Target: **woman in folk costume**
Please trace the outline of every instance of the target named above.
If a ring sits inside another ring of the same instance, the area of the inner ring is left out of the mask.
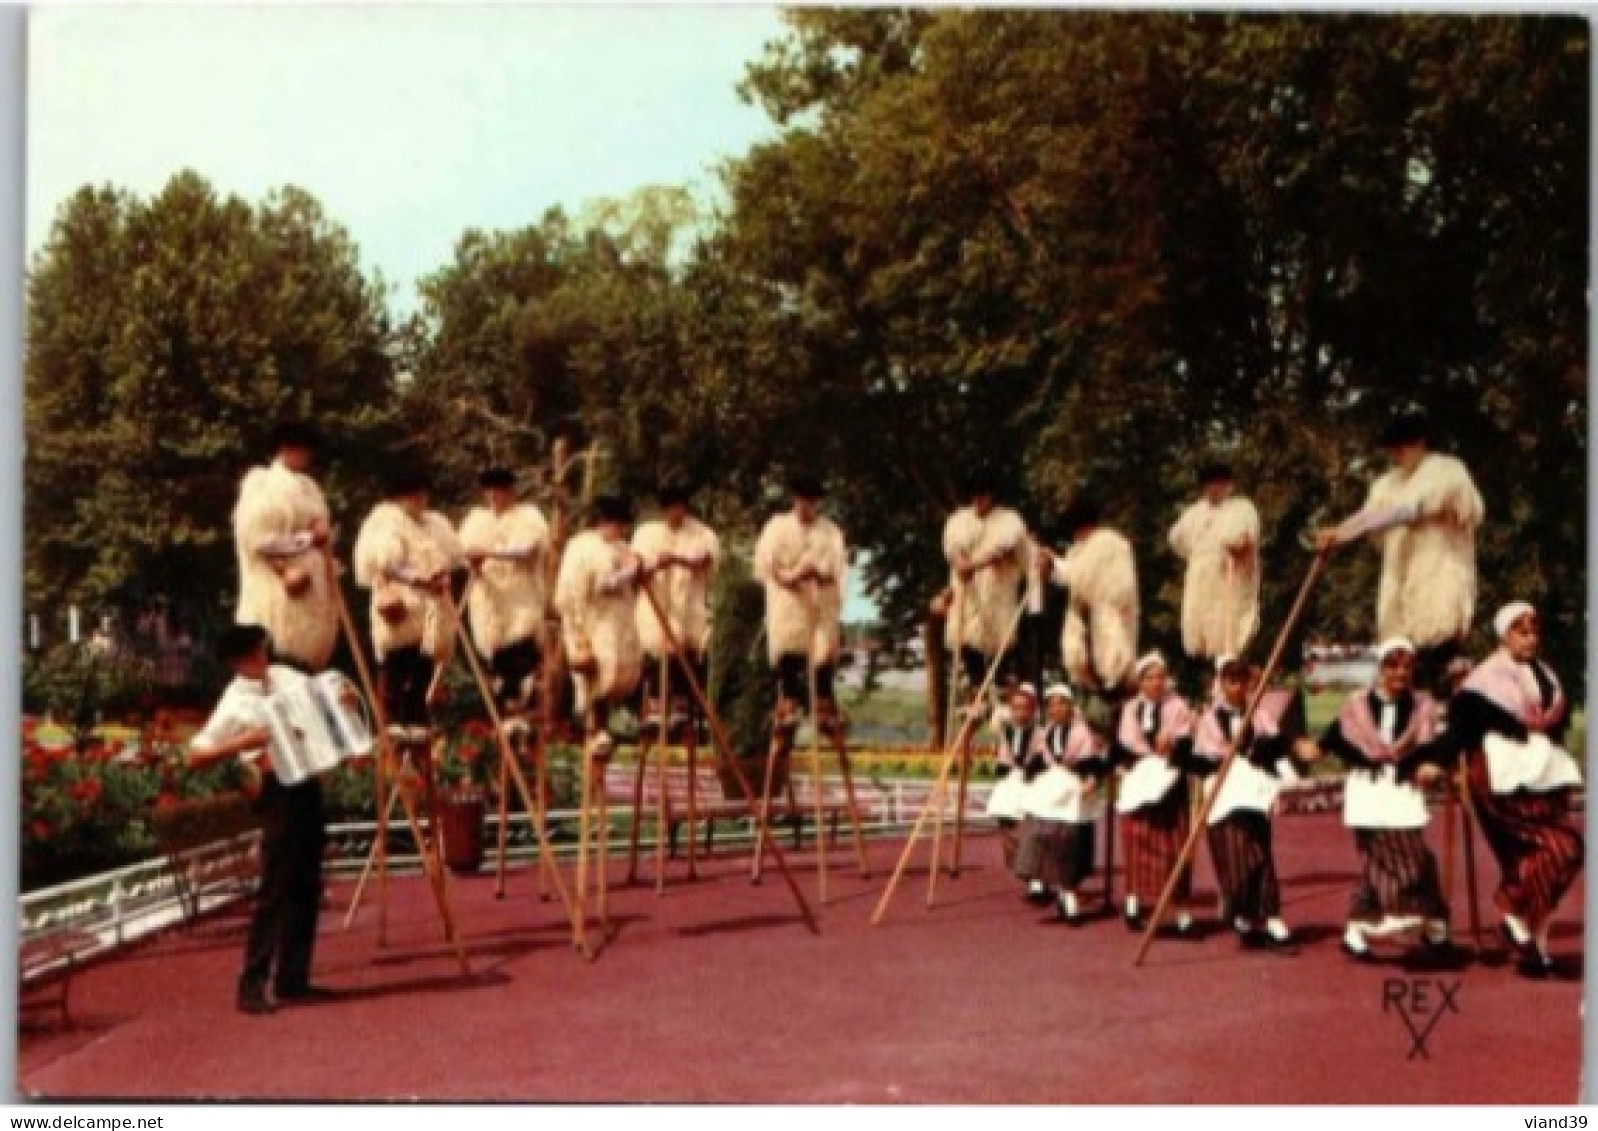
[[[610,709],[633,694],[641,677],[642,655],[636,621],[637,586],[645,575],[642,561],[626,541],[633,510],[630,501],[619,495],[605,495],[595,500],[592,527],[569,540],[559,570],[555,597],[567,661],[578,685],[579,708],[585,715],[591,756],[602,759],[608,757],[615,745],[608,731]]]
[[[1187,562],[1181,614],[1183,646],[1190,657],[1209,659],[1243,651],[1258,629],[1260,577],[1259,559],[1260,519],[1253,502],[1233,494],[1234,480],[1230,466],[1215,461],[1201,469],[1202,497],[1186,508],[1168,534],[1172,549]]]
[[[1062,631],[1062,657],[1068,676],[1077,687],[1095,693],[1113,707],[1126,688],[1136,654],[1139,608],[1138,586],[1131,545],[1125,537],[1102,524],[1098,503],[1082,498],[1069,507],[1061,523],[1071,536],[1071,547],[1062,557],[1042,549],[1042,567],[1054,582],[1069,589],[1069,599]]]
[[[1044,692],[1046,719],[1041,741],[1021,769],[1025,790],[1020,801],[1024,817],[1015,867],[1017,874],[1041,885],[1054,898],[1058,917],[1074,927],[1083,922],[1077,889],[1092,873],[1094,862],[1094,832],[1104,809],[1100,784],[1111,770],[1102,742],[1075,710],[1074,696],[1068,686],[1055,683]]]
[[[713,530],[690,513],[691,492],[684,484],[666,484],[658,494],[663,517],[640,525],[632,538],[632,547],[650,573],[649,590],[668,622],[673,640],[685,653],[672,657],[668,676],[676,692],[672,704],[661,704],[662,689],[658,687],[661,655],[671,652],[654,607],[641,591],[636,607],[636,625],[644,656],[642,678],[646,698],[645,719],[658,718],[663,709],[675,724],[681,718],[675,706],[686,698],[687,678],[684,669],[690,670],[701,688],[707,687],[707,660],[711,634],[709,592],[721,554],[719,538]]]
[[[779,689],[777,724],[781,729],[797,725],[800,703],[808,702],[808,666],[814,664],[818,703],[814,707],[819,725],[828,732],[842,725],[833,693],[834,670],[841,645],[841,612],[847,576],[847,552],[842,531],[819,511],[824,489],[818,479],[800,475],[792,481],[793,509],[770,518],[761,532],[754,551],[754,574],[765,586],[768,657],[777,674]]]
[[[354,549],[356,583],[371,590],[371,633],[380,670],[385,712],[389,725],[406,730],[405,739],[425,744],[429,707],[428,696],[436,665],[446,664],[453,653],[454,623],[449,576],[464,561],[454,529],[444,516],[428,508],[428,485],[425,475],[412,468],[402,468],[390,477],[385,500],[373,508],[360,531]]]
[[[1020,841],[1018,827],[1025,814],[1023,803],[1026,788],[1021,770],[1032,758],[1042,756],[1043,729],[1037,725],[1037,691],[1031,683],[1019,683],[1008,693],[1002,718],[998,724],[999,738],[996,753],[996,783],[989,796],[986,813],[998,823],[1005,867],[1015,872]],[[1047,890],[1039,878],[1028,878],[1027,899],[1039,902],[1047,897]]]
[[[1569,721],[1568,702],[1554,673],[1539,657],[1542,627],[1533,606],[1517,600],[1501,608],[1493,622],[1502,647],[1473,670],[1450,705],[1444,742],[1451,756],[1464,756],[1474,811],[1501,870],[1501,883],[1495,898],[1503,916],[1501,932],[1520,957],[1520,972],[1531,977],[1543,977],[1555,969],[1549,953],[1550,928],[1560,902],[1579,873],[1584,859],[1584,839],[1569,821],[1572,791],[1582,783],[1579,767],[1562,745]]]
[[[483,471],[479,478],[485,501],[467,514],[459,529],[459,542],[474,575],[467,610],[474,644],[487,659],[499,708],[504,716],[521,715],[529,706],[546,642],[547,592],[546,556],[550,549],[549,527],[537,505],[516,501],[514,472],[500,466]]]
[[[276,429],[273,440],[274,458],[268,466],[250,469],[243,481],[232,517],[241,584],[235,622],[265,627],[277,659],[314,674],[326,667],[336,645],[339,627],[333,576],[325,549],[330,536],[330,517],[325,498],[309,471],[317,445],[317,436],[308,426],[287,422]]]
[[[1029,583],[1031,544],[1024,520],[1013,510],[995,505],[993,479],[987,472],[973,473],[967,488],[968,505],[954,512],[944,525],[942,546],[951,571],[950,588],[947,592],[946,645],[960,662],[969,694],[978,691],[993,660],[1000,657],[1000,675],[1009,669],[1015,640],[1006,638]]]
[[[1205,780],[1206,795],[1215,795],[1207,820],[1207,837],[1226,912],[1242,946],[1250,949],[1263,946],[1285,951],[1293,949],[1293,935],[1282,917],[1280,887],[1274,863],[1271,815],[1284,781],[1297,779],[1289,760],[1291,749],[1270,711],[1261,704],[1251,721],[1246,719],[1252,670],[1243,659],[1224,655],[1218,658],[1215,696],[1199,718],[1187,767]],[[1218,768],[1235,742],[1240,746],[1222,782],[1216,786]]]
[[[1128,890],[1124,915],[1129,930],[1142,929],[1145,911],[1154,907],[1178,860],[1190,830],[1189,796],[1182,768],[1188,760],[1192,741],[1193,716],[1187,704],[1169,686],[1168,667],[1159,652],[1151,652],[1138,660],[1132,672],[1139,691],[1122,705],[1112,744],[1112,760],[1128,768],[1120,784],[1115,810],[1122,815],[1122,833],[1126,849],[1126,881]],[[1175,894],[1174,907],[1190,900],[1191,867],[1183,869]],[[1191,932],[1192,914],[1184,908],[1176,913],[1176,929],[1182,936]]]
[[[1379,585],[1376,636],[1381,639],[1403,636],[1417,648],[1417,685],[1442,693],[1444,673],[1467,637],[1475,610],[1477,583],[1474,538],[1485,514],[1483,501],[1465,465],[1459,459],[1429,450],[1430,428],[1422,415],[1412,412],[1396,418],[1378,438],[1393,467],[1373,483],[1363,509],[1338,527],[1317,536],[1322,551],[1369,534],[1382,549],[1382,571]]]
[[[1344,822],[1353,832],[1363,869],[1353,900],[1341,949],[1356,962],[1373,962],[1370,940],[1422,933],[1425,958],[1454,960],[1455,956],[1449,937],[1449,909],[1442,891],[1436,859],[1423,836],[1430,817],[1422,787],[1440,778],[1438,767],[1426,762],[1438,733],[1439,707],[1429,695],[1412,690],[1415,661],[1414,645],[1401,637],[1387,640],[1377,648],[1377,673],[1372,685],[1347,699],[1317,744],[1303,741],[1300,754],[1312,759],[1324,753],[1336,755],[1347,769],[1344,785]]]

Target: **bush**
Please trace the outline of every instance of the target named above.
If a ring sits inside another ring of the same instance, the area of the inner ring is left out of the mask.
[[[153,666],[126,650],[103,654],[84,646],[60,644],[40,654],[27,654],[22,661],[23,711],[28,714],[48,715],[77,732],[80,743],[95,725],[111,717],[141,716],[153,707],[155,686]]]
[[[775,690],[763,644],[764,596],[763,586],[753,578],[749,565],[736,555],[729,555],[719,570],[712,596],[713,639],[710,651],[710,698],[725,725],[732,748],[743,758],[765,757],[768,721],[775,706]]]

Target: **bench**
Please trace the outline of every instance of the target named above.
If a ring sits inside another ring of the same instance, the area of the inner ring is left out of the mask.
[[[751,807],[746,800],[727,800],[712,755],[702,751],[693,775],[696,819],[704,825],[704,854],[713,853],[716,822],[751,819]],[[802,845],[804,820],[815,815],[814,794],[808,774],[795,772],[789,780],[794,790],[791,801],[787,790],[774,791],[768,816],[772,822],[789,819],[796,850]],[[676,859],[681,828],[688,823],[689,777],[687,767],[667,764],[665,810],[669,857]],[[637,770],[636,763],[612,764],[606,771],[606,797],[609,804],[630,808],[633,802]],[[823,784],[822,815],[829,828],[831,842],[837,844],[840,821],[847,812],[847,801],[841,786]],[[645,816],[659,811],[661,799],[657,765],[647,767],[640,807]]]
[[[83,956],[99,944],[93,936],[74,931],[41,931],[23,934],[19,949],[19,986],[18,1005],[19,1023],[25,1023],[26,1015],[59,1010],[63,1024],[70,1029],[69,994],[72,981]]]
[[[251,894],[260,871],[254,833],[260,826],[250,801],[243,794],[225,794],[156,808],[152,820],[153,832],[173,880],[180,908],[182,930],[189,931],[209,901],[222,897]]]

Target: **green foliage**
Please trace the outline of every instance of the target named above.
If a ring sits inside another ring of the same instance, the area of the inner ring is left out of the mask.
[[[753,577],[748,565],[741,556],[728,554],[718,570],[712,594],[713,639],[710,648],[709,696],[727,729],[729,741],[740,757],[759,757],[765,754],[770,717],[775,705],[774,683],[768,667],[763,631],[764,589]]]
[[[268,430],[284,415],[313,419],[329,436],[327,488],[335,513],[344,514],[371,495],[393,396],[383,287],[361,276],[353,243],[308,194],[291,187],[273,193],[259,206],[219,196],[194,173],[181,173],[148,201],[115,189],[83,189],[61,208],[49,240],[29,270],[25,493],[27,600],[37,608],[73,602],[95,608],[130,608],[166,596],[181,620],[202,626],[230,607],[237,589],[229,520],[240,478],[249,465],[263,461]]]
[[[91,648],[64,643],[40,653],[25,653],[22,665],[22,701],[25,714],[47,715],[76,732],[80,747],[92,728],[103,721],[142,712],[151,706],[154,690],[153,675],[149,663],[127,653],[102,654]]]

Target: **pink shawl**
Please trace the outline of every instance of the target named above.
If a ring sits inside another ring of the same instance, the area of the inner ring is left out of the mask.
[[[1168,694],[1158,706],[1158,726],[1156,742],[1169,738],[1174,740],[1190,733],[1192,726],[1192,711],[1178,695]],[[1123,747],[1137,755],[1163,757],[1146,740],[1140,724],[1138,706],[1144,701],[1140,695],[1126,702],[1123,708],[1118,729],[1118,740]]]
[[[1496,704],[1533,731],[1545,731],[1559,723],[1565,716],[1567,705],[1562,688],[1550,669],[1544,668],[1554,685],[1555,693],[1551,704],[1545,709],[1542,705],[1539,687],[1529,665],[1520,664],[1513,660],[1505,649],[1500,649],[1471,672],[1464,685],[1465,690],[1476,692]]]
[[[1371,711],[1369,690],[1358,693],[1348,699],[1340,710],[1337,719],[1340,731],[1346,740],[1373,762],[1396,763],[1413,751],[1418,745],[1431,741],[1437,730],[1437,703],[1425,693],[1415,693],[1413,710],[1404,731],[1390,745],[1382,738],[1379,723]]]

